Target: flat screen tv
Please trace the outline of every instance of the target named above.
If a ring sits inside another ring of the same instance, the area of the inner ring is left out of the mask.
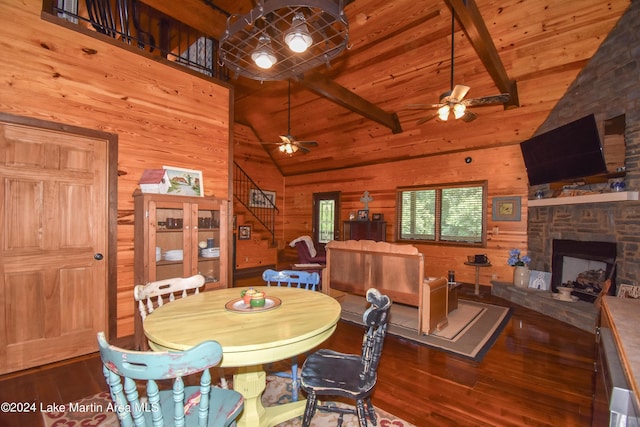
[[[590,115],[520,143],[530,185],[535,185],[583,178],[607,172],[605,160],[594,115]]]

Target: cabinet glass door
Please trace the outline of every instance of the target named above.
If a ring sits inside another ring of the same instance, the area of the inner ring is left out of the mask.
[[[155,263],[155,280],[160,280],[177,277],[186,277],[188,274],[188,268],[185,264],[185,255],[188,259],[189,255],[184,253],[186,236],[185,231],[189,225],[189,218],[185,218],[184,209],[180,208],[163,208],[157,207],[155,210],[151,209],[151,212],[155,211],[156,217],[156,227],[150,227],[150,231],[155,229],[155,239],[150,235],[150,242],[155,242],[155,248],[151,247],[150,250],[155,250],[155,253],[150,258],[150,267]]]
[[[203,275],[208,283],[213,282],[218,282],[220,279],[220,245],[221,241],[220,228],[220,210],[213,210],[199,209],[197,212],[197,225],[194,242],[197,246],[197,273]]]

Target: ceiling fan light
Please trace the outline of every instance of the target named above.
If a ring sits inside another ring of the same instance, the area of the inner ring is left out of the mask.
[[[305,18],[302,13],[299,12],[295,14],[292,20],[292,27],[284,34],[284,40],[291,50],[297,53],[301,53],[306,51],[308,47],[310,47],[313,41],[307,27]]]
[[[466,106],[458,103],[454,105],[453,110],[455,119],[458,119],[464,116],[466,110]]]
[[[443,121],[447,121],[449,115],[450,109],[448,105],[444,105],[438,109],[438,115],[439,119]]]
[[[263,69],[268,69],[272,67],[277,61],[275,54],[271,45],[271,41],[269,37],[264,35],[259,37],[259,41],[257,47],[251,55],[252,59],[257,66]]]

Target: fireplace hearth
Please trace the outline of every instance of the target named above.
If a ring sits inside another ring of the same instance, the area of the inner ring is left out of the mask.
[[[573,289],[571,293],[584,301],[593,302],[602,290],[605,280],[611,279],[611,286],[606,293],[614,296],[616,292],[615,279],[617,248],[616,243],[596,241],[585,241],[554,239],[552,245],[552,275],[551,286],[552,292],[557,292],[559,286],[569,287]]]

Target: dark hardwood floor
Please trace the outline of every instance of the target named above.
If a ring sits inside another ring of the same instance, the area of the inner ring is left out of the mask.
[[[477,363],[390,336],[386,338],[379,374],[378,384],[373,399],[374,404],[418,426],[589,426],[591,422],[591,402],[595,345],[594,335],[491,295],[488,288],[482,289],[481,296],[474,296],[472,286],[464,286],[459,297],[473,299],[514,307],[513,314],[505,329],[482,361]],[[18,373],[0,376],[0,402],[35,402],[37,409],[41,404],[70,402],[106,389],[98,354]],[[333,336],[323,345],[340,351],[359,352],[362,328],[341,322]],[[0,427],[42,426],[41,414],[37,411],[19,414],[0,412]]]

